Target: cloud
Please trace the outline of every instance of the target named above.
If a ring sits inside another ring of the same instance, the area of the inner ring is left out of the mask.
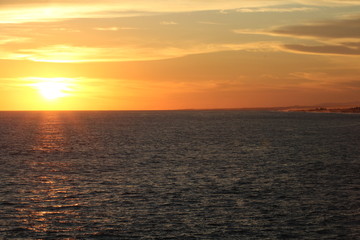
[[[139,28],[129,27],[96,27],[98,28],[94,28],[94,30],[101,31],[112,31],[127,30],[135,30]]]
[[[60,6],[43,4],[45,5],[33,5],[35,6],[22,5],[9,8],[0,9],[0,23],[17,23],[40,22],[51,22],[60,21],[68,19],[85,18],[108,18],[123,17],[146,16],[159,13],[142,12],[121,8],[109,8],[109,6],[97,4],[91,5],[71,5],[69,4]]]
[[[210,1],[204,0],[199,0],[195,1],[191,0],[172,1],[164,0],[156,0],[152,1],[144,0],[104,0],[100,1],[90,0],[85,3],[81,0],[2,0],[0,3],[0,23],[42,22],[47,21],[58,21],[62,19],[77,18],[102,18],[147,15],[150,13],[188,12],[211,10],[217,10],[262,7],[273,6],[284,3],[280,0],[214,0]],[[294,2],[291,0],[288,2]]]
[[[256,13],[277,12],[282,13],[297,12],[302,11],[300,12],[306,11],[310,11],[317,10],[314,8],[305,7],[291,8],[273,8],[270,7],[266,8],[241,8],[236,10],[237,12],[248,13]]]
[[[360,80],[356,80],[352,81],[347,81],[342,83],[341,85],[344,87],[355,89],[360,89]]]
[[[268,35],[284,36],[292,38],[339,39],[344,42],[354,42],[354,38],[359,38],[358,26],[360,18],[324,22],[305,25],[284,26],[271,31],[267,29],[257,30],[253,29],[269,26],[273,22],[279,23],[282,17],[272,13],[270,19],[258,19],[256,14],[240,14],[235,11],[242,12],[292,12],[309,11],[316,8],[291,4],[297,2],[308,2],[293,0],[285,1],[273,0],[260,1],[254,0],[230,0],[226,1],[214,0],[210,1],[200,0],[196,1],[190,0],[173,1],[155,0],[150,2],[146,0],[131,0],[115,1],[110,0],[98,1],[89,0],[85,5],[83,1],[76,0],[70,1],[46,1],[52,4],[47,4],[43,1],[10,1],[0,0],[0,4],[8,3],[7,7],[0,9],[0,22],[31,22],[24,24],[0,24],[3,35],[16,35],[20,37],[29,37],[32,41],[26,44],[8,44],[6,58],[25,59],[30,59],[38,61],[119,61],[149,60],[171,58],[192,54],[219,51],[243,50],[247,47],[249,51],[256,51],[252,46],[259,46],[258,41],[274,41],[268,36],[239,36],[228,30],[234,28],[249,27],[248,31],[244,30],[234,30],[238,33],[252,33]],[[282,48],[289,51],[323,53],[330,53],[357,54],[358,48],[348,43],[336,42],[328,43],[320,49],[311,48],[304,45],[292,45],[288,43]],[[218,10],[211,12],[201,12],[194,14],[168,14],[167,12],[199,11],[201,10]],[[136,18],[119,19],[115,17],[122,17],[145,15],[155,15],[146,19]],[[119,31],[125,29],[136,29],[120,27],[122,26],[138,27],[139,31]],[[180,23],[181,28],[159,27],[159,25],[175,25]],[[229,13],[228,17],[217,14],[223,8]],[[270,51],[277,49],[274,43],[270,42]],[[7,43],[12,41],[0,39],[0,43]],[[301,19],[294,13],[291,18]],[[76,18],[76,20],[62,21],[68,18]],[[244,44],[252,41],[257,41],[251,44]],[[0,52],[0,58],[6,54]],[[44,21],[39,24],[35,21]]]
[[[330,54],[341,55],[360,55],[360,46],[355,47],[351,47],[344,45],[325,45],[311,46],[296,44],[285,44],[283,47],[286,49],[297,52],[312,53]],[[360,45],[360,42],[357,44]]]
[[[282,1],[266,0],[268,1],[230,0],[225,1],[219,0],[211,0],[213,1],[200,0],[196,1],[190,0],[175,1],[161,0],[147,1],[149,0],[106,0],[100,1],[90,0],[85,3],[81,0],[2,0],[0,3],[1,8],[0,12],[0,16],[7,17],[7,22],[17,21],[54,19],[61,18],[74,18],[82,16],[88,16],[95,17],[100,14],[103,17],[109,17],[109,13],[116,13],[120,16],[125,12],[136,12],[139,14],[143,14],[147,12],[178,12],[197,11],[210,10],[233,9],[243,7],[260,7],[273,5]]]
[[[331,38],[329,41],[320,40],[321,45],[316,45],[294,44],[286,44],[278,42],[278,47],[282,49],[282,50],[299,53],[315,54],[348,55],[360,55],[360,42],[338,42],[334,41],[336,44],[332,44]],[[233,31],[234,33],[241,34],[252,34],[267,35],[277,37],[282,35],[266,31],[265,29],[254,30],[250,29],[238,29]],[[299,35],[290,35],[293,37],[303,38],[303,36]],[[356,41],[356,39],[345,39],[348,40]],[[325,42],[329,42],[328,44]],[[286,40],[281,40],[284,41]]]
[[[360,17],[353,19],[347,19],[332,21],[323,22],[303,25],[286,26],[274,30],[273,33],[277,34],[286,35],[307,37],[324,38],[329,38],[333,39],[338,38],[360,38]]]
[[[301,44],[285,44],[284,48],[288,50],[299,52],[321,54],[329,54],[352,55],[360,55],[360,17],[350,19],[345,19],[328,21],[324,22],[300,25],[286,26],[273,30],[270,34],[289,36],[297,38],[310,38],[319,42],[322,45],[314,45],[310,46]]]
[[[289,25],[275,28],[271,30],[265,29],[236,29],[232,31],[239,34],[256,34],[276,36],[282,36],[300,38],[307,38],[315,40],[327,41],[332,40],[353,40],[357,41],[360,37],[360,17],[353,18],[345,19],[322,21],[323,22],[310,23],[298,25]]]
[[[360,5],[359,1],[357,0],[315,0],[317,1],[311,0],[297,0],[296,2],[309,5],[326,6],[343,6],[356,5]]]
[[[238,3],[244,5],[261,5],[279,3],[284,3],[284,0],[229,0],[225,1],[221,0],[210,0],[212,1],[204,0],[196,0],[198,1],[188,0],[174,1],[170,2],[166,0],[155,0],[152,2],[156,3],[158,2],[162,4],[166,3],[169,5],[191,5],[191,4],[195,5],[207,3],[208,5],[229,4],[227,3],[233,4]],[[51,4],[56,4],[79,3],[83,3],[83,0],[1,0],[0,5],[7,5],[30,4],[42,4],[46,3]],[[322,4],[359,4],[359,0],[315,0],[317,1],[309,0],[287,0],[286,3],[296,3],[317,4],[321,5]],[[121,0],[122,4],[133,4],[148,3],[148,0]],[[121,2],[118,0],[104,0],[101,2],[107,3],[111,3],[115,4]],[[98,1],[92,0],[87,0],[86,4],[99,2]]]
[[[166,25],[176,25],[179,23],[172,21],[163,21],[159,24]]]
[[[358,76],[359,71],[352,72],[347,69],[339,69],[334,71],[332,70],[328,70],[325,72],[295,72],[290,74],[296,78],[301,79],[308,80],[308,86],[317,86],[323,89],[328,88],[336,90],[347,89],[360,89],[360,80]]]
[[[0,55],[0,59],[27,60],[46,62],[86,62],[137,61],[145,61],[167,59],[181,57],[188,55],[226,51],[237,51],[242,50],[252,52],[260,52],[279,51],[276,47],[278,43],[260,42],[253,42],[255,43],[239,44],[201,44],[179,47],[175,46],[161,47],[131,46],[133,45],[118,47],[105,48],[89,47],[85,47],[66,45],[54,45],[32,49],[22,49],[12,52],[4,52]]]
[[[283,0],[229,0],[225,1],[221,0],[199,0],[195,1],[191,0],[171,1],[165,0],[154,0],[150,4],[148,0],[121,0],[123,1],[115,0],[102,0],[102,2],[107,5],[109,4],[113,4],[113,6],[123,6],[141,8],[143,9],[150,8],[152,4],[155,7],[161,6],[160,10],[161,9],[166,9],[175,7],[179,7],[178,11],[184,9],[207,9],[217,7],[215,8],[220,9],[223,7],[230,8],[234,6],[259,6],[270,5],[283,2]],[[1,0],[0,5],[19,5],[26,4],[30,5],[47,4],[82,4],[86,5],[91,4],[95,4],[99,2],[95,0],[87,0],[85,4],[83,0]]]
[[[99,28],[94,28],[95,30],[102,31],[117,31],[120,29],[117,27],[97,27]]]
[[[58,21],[62,19],[77,18],[92,18],[117,17],[147,15],[151,13],[189,12],[215,10],[220,11],[232,9],[239,9],[240,12],[285,12],[308,11],[312,9],[307,6],[344,6],[355,5],[360,6],[359,1],[343,0],[319,0],[315,1],[305,0],[228,0],[225,1],[221,0],[196,0],[183,0],[179,1],[159,0],[150,1],[146,0],[104,0],[100,1],[90,0],[85,2],[82,0],[0,0],[0,23],[42,22],[47,21]],[[304,7],[291,7],[291,4],[300,4],[308,5]],[[289,7],[284,6],[284,1]]]
[[[209,21],[200,21],[197,23],[207,25],[220,25],[220,23],[213,22]]]
[[[25,42],[30,40],[30,38],[24,37],[10,36],[2,35],[4,36],[0,36],[0,45],[4,45],[9,43],[20,42]]]

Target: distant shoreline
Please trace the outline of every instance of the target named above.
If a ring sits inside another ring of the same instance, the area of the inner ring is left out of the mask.
[[[318,107],[320,108],[302,109],[289,109],[285,111],[292,112],[307,112],[324,113],[360,113],[360,107],[342,108],[332,108]]]

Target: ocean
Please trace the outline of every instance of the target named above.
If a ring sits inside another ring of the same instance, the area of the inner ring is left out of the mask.
[[[360,239],[360,114],[253,111],[170,111],[38,112],[0,112],[0,239],[338,239]]]

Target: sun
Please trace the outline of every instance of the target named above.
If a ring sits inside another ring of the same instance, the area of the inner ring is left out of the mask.
[[[41,95],[46,99],[50,100],[59,99],[57,98],[63,97],[67,95],[66,90],[67,89],[66,84],[59,82],[40,82],[37,87]]]
[[[31,85],[36,88],[42,97],[47,100],[56,100],[56,99],[68,96],[71,90],[70,85],[72,84],[68,83],[73,79],[63,78],[35,78],[36,82]]]

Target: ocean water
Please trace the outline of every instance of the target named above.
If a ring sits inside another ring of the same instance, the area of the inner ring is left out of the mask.
[[[222,111],[140,111],[136,112],[0,112],[0,239],[360,239],[360,114],[347,114]]]

